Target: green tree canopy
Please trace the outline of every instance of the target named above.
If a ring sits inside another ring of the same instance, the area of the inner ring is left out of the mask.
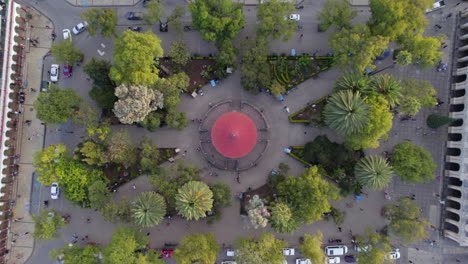
[[[236,48],[231,40],[226,40],[219,43],[217,43],[217,47],[219,51],[219,52],[216,57],[216,62],[219,68],[221,68],[217,71],[225,71],[224,67],[230,67],[235,69],[237,65],[237,57],[240,51]]]
[[[436,92],[433,86],[430,82],[426,81],[422,81],[413,79],[406,79],[401,82],[401,88],[400,92],[401,96],[399,100],[400,102],[400,109],[403,114],[410,115],[415,115],[419,111],[421,107],[427,107],[431,108],[435,107],[437,101],[436,96]]]
[[[271,207],[270,206],[271,216],[269,220],[273,229],[277,232],[281,233],[290,234],[297,230],[299,226],[297,222],[292,213],[292,211],[288,205],[284,203],[278,203]]]
[[[299,247],[299,249],[303,256],[310,259],[313,263],[324,263],[325,261],[325,254],[321,247],[322,247],[322,243],[323,235],[319,230],[315,236],[311,236],[310,234],[305,234],[302,242]]]
[[[159,166],[159,148],[155,145],[153,144],[152,139],[146,136],[143,136],[140,141],[140,150],[141,148],[140,157],[140,168],[145,172],[150,172],[155,168]]]
[[[211,186],[211,189],[213,193],[213,201],[214,199],[213,205],[215,208],[219,208],[228,207],[232,205],[231,203],[232,193],[231,189],[229,185],[223,182],[217,182]]]
[[[81,97],[76,94],[74,90],[70,89],[62,89],[53,83],[46,92],[41,92],[38,97],[37,101],[33,104],[37,112],[37,118],[46,123],[53,124],[58,124],[66,122],[72,117],[76,110],[80,105],[82,101]]]
[[[298,219],[299,222],[309,224],[320,219],[325,212],[330,212],[331,207],[328,200],[339,200],[338,189],[333,185],[322,179],[322,177],[317,166],[313,166],[305,171],[300,177],[288,176],[277,186],[279,199],[289,205],[293,213],[293,216]]]
[[[66,224],[62,216],[58,214],[56,210],[40,210],[38,214],[32,215],[35,226],[34,233],[33,231],[32,236],[36,239],[42,240],[49,239],[56,239],[60,237],[58,230],[66,225]]]
[[[387,74],[380,74],[373,76],[370,80],[370,84],[369,84],[371,91],[376,92],[384,97],[388,101],[388,105],[392,108],[399,104],[400,92],[400,82],[391,75]]]
[[[197,220],[200,218],[205,217],[207,212],[211,211],[213,204],[213,193],[205,183],[197,181],[190,181],[182,186],[178,191],[178,193],[175,198],[176,200],[176,207],[180,215],[189,220],[193,219]]]
[[[114,104],[117,100],[117,98],[114,93],[115,93],[115,87],[112,81],[109,76],[110,69],[112,65],[109,61],[97,59],[93,57],[93,58],[84,64],[83,71],[93,80],[93,84],[92,88],[89,93],[90,97],[95,100],[98,106],[104,109],[108,110],[113,108]]]
[[[285,259],[282,249],[288,246],[287,242],[283,240],[275,239],[274,235],[270,233],[264,233],[259,236],[258,240],[256,241],[251,237],[237,239],[235,247],[234,247],[237,252],[237,254],[234,258],[236,262],[240,264],[263,263],[267,264],[280,263]]]
[[[403,49],[409,52],[413,61],[418,63],[422,68],[426,68],[436,66],[442,59],[443,52],[439,51],[446,36],[442,35],[434,36],[424,36],[421,34],[412,35],[408,34],[408,37],[406,37],[404,42],[402,43]]]
[[[367,98],[366,103],[370,106],[368,110],[368,119],[367,123],[364,127],[354,134],[347,136],[346,141],[346,146],[352,149],[356,150],[370,148],[375,148],[379,147],[379,140],[384,138],[384,140],[388,137],[387,133],[392,127],[393,114],[389,110],[388,101],[381,95],[375,95]]]
[[[435,129],[450,123],[456,120],[456,119],[449,117],[436,114],[432,114],[427,117],[427,124],[429,128]]]
[[[269,51],[268,46],[266,42],[263,38],[259,38],[255,40],[253,39],[246,41],[244,41],[242,46],[243,50],[242,55],[242,64],[240,69],[241,73],[241,84],[244,89],[253,94],[258,94],[261,89],[265,89],[270,87],[271,81],[270,65],[269,64],[267,58]]]
[[[80,160],[89,165],[103,166],[105,163],[109,162],[108,156],[106,154],[106,149],[104,145],[97,143],[93,141],[85,141],[82,145],[82,146],[77,148],[77,153],[78,151]]]
[[[160,45],[161,41],[155,34],[150,31],[142,33],[126,30],[116,39],[113,57],[114,64],[110,70],[110,78],[118,85],[123,84],[121,83],[140,85],[150,87],[156,83],[159,78],[158,75],[158,70],[154,64],[154,58],[163,56],[163,50]]]
[[[283,41],[288,41],[292,36],[295,32],[297,28],[297,23],[294,21],[289,19],[289,17],[295,10],[294,6],[291,2],[276,0],[272,0],[270,1],[266,1],[258,5],[257,18],[259,21],[259,26],[257,31],[257,35],[266,38],[278,39],[282,38]]]
[[[332,172],[339,165],[344,163],[353,158],[353,153],[343,145],[335,142],[331,142],[326,135],[322,135],[316,137],[312,142],[308,142],[305,146],[304,151],[304,159],[308,162],[314,165],[319,165],[324,168],[328,172]]]
[[[164,217],[166,213],[166,204],[164,198],[160,195],[154,192],[143,192],[138,195],[132,205],[132,217],[136,225],[142,227],[152,227],[157,225],[161,222]]]
[[[63,263],[72,264],[100,264],[99,257],[98,259],[98,254],[101,250],[95,245],[86,245],[83,247],[78,246],[74,243],[71,247],[68,244],[64,247],[55,249],[49,252],[49,257],[52,259],[63,259]]]
[[[356,163],[355,170],[355,175],[359,183],[364,186],[369,188],[376,189],[382,189],[386,187],[391,180],[393,175],[392,167],[388,163],[384,157],[374,155],[376,156],[367,156],[361,159]]]
[[[190,51],[183,40],[177,40],[179,41],[174,41],[171,46],[168,54],[172,59],[172,61],[183,66],[187,64],[190,59],[191,55]]]
[[[80,14],[81,18],[88,23],[88,31],[90,36],[95,36],[100,27],[101,32],[101,36],[105,38],[110,37],[116,37],[118,36],[116,27],[118,22],[118,18],[116,9],[91,8]]]
[[[186,73],[182,72],[170,76],[169,78],[163,79],[159,79],[153,87],[158,90],[163,94],[164,98],[164,108],[167,112],[171,113],[176,111],[176,108],[180,101],[180,98],[179,98],[181,90],[185,90],[188,87],[190,79]]]
[[[135,149],[132,141],[127,131],[121,130],[111,134],[106,142],[107,144],[107,151],[106,155],[108,156],[108,160],[115,163],[124,165],[127,168],[135,165],[137,161],[137,157]]]
[[[164,12],[163,11],[164,6],[159,2],[161,1],[151,1],[146,4],[147,13],[143,15],[143,20],[148,24],[154,24],[161,21],[160,20],[160,19]]]
[[[112,198],[112,194],[107,187],[107,183],[103,180],[99,180],[92,183],[92,184],[88,186],[88,193],[89,203],[90,207],[96,209],[100,209],[104,207],[105,205],[109,203]]]
[[[51,53],[54,58],[54,62],[62,64],[64,63],[68,63],[72,65],[83,60],[83,54],[79,49],[74,46],[73,42],[68,40],[65,40],[61,42],[54,42],[51,47]]]
[[[348,71],[343,74],[336,80],[335,85],[334,91],[337,92],[343,90],[351,90],[354,92],[359,92],[363,94],[367,94],[368,93],[370,88],[369,85],[370,80],[368,76],[363,74],[361,73],[363,72],[355,71]]]
[[[192,17],[192,24],[194,28],[199,31],[203,39],[210,42],[214,41],[220,43],[225,40],[233,40],[238,33],[245,24],[242,4],[235,3],[229,0],[196,0],[189,3],[189,7]]]
[[[414,144],[409,141],[403,141],[394,147],[394,152],[391,157],[391,164],[393,167],[395,172],[403,181],[407,183],[426,182],[435,178],[434,172],[437,166],[434,162],[430,152],[421,147]]]
[[[169,127],[178,129],[179,130],[183,130],[188,125],[188,121],[186,117],[186,113],[184,112],[171,112],[166,115],[166,121]]]
[[[351,28],[352,26],[351,20],[355,18],[358,12],[352,8],[349,2],[345,0],[341,0],[335,1],[331,0],[327,0],[324,4],[321,11],[318,16],[320,22],[319,26],[321,30],[326,31],[329,27],[333,26],[339,29],[344,28]]]
[[[204,234],[195,234],[186,236],[182,239],[177,247],[174,252],[174,257],[177,261],[177,263],[184,264],[191,264],[195,263],[204,264],[210,264],[215,263],[219,253],[220,249],[213,233],[208,233]]]
[[[326,124],[340,133],[346,136],[349,136],[354,134],[365,128],[368,122],[368,113],[369,105],[365,102],[365,98],[362,98],[360,92],[354,92],[350,90],[345,90],[333,94],[328,100],[328,102],[323,111],[323,116],[324,114]]]
[[[46,185],[50,185],[53,183],[58,181],[57,170],[58,166],[57,165],[68,158],[66,151],[67,151],[66,146],[62,143],[51,145],[41,151],[35,152],[33,161],[33,165],[36,169],[36,173],[39,175],[38,180],[41,184]]]
[[[131,205],[129,200],[125,198],[119,203],[117,203],[112,200],[106,204],[103,208],[100,209],[100,212],[103,217],[104,220],[113,223],[121,222],[128,223],[132,223]]]
[[[334,63],[344,68],[352,68],[363,73],[366,68],[373,69],[375,68],[374,61],[387,47],[388,43],[388,38],[378,35],[372,35],[369,29],[366,25],[359,24],[348,29],[344,28],[338,32],[332,33],[329,42],[330,46],[335,50]]]
[[[143,263],[138,261],[141,257],[142,253],[135,250],[146,248],[145,247],[150,241],[150,239],[136,230],[132,228],[128,227],[120,227],[114,231],[109,244],[103,251],[103,256],[102,261],[106,264],[136,264]]]
[[[373,226],[368,226],[365,231],[364,236],[357,236],[356,239],[357,246],[361,248],[361,250],[358,254],[359,261],[363,263],[376,264],[386,263],[385,255],[391,252],[392,250],[390,238],[386,235],[376,232]]]
[[[413,243],[422,239],[427,238],[428,234],[426,231],[426,229],[429,225],[428,221],[424,218],[420,217],[421,209],[416,205],[407,197],[400,197],[398,200],[398,204],[387,205],[385,208],[385,216],[390,219],[389,230],[395,235],[400,237],[403,243]]]

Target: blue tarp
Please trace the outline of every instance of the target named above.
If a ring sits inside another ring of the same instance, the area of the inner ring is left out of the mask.
[[[362,201],[362,196],[356,195],[356,201],[358,202]]]
[[[216,86],[216,82],[213,80],[210,81],[212,87],[215,87]]]
[[[296,50],[295,49],[291,49],[291,54],[292,56],[296,56]]]
[[[280,101],[284,101],[285,100],[284,96],[280,94],[278,97],[278,98]]]
[[[373,71],[371,69],[367,68],[365,68],[365,72],[368,74],[369,74]]]

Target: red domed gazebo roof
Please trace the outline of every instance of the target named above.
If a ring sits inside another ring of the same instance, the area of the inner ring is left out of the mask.
[[[256,144],[257,138],[257,129],[255,123],[245,114],[237,112],[229,112],[219,117],[214,124],[211,131],[211,136],[213,144],[218,152],[227,157],[232,158],[240,158],[250,153]]]

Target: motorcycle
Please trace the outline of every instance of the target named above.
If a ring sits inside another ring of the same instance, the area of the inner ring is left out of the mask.
[[[184,26],[184,31],[192,31],[192,30],[191,26]]]
[[[140,32],[142,28],[138,26],[136,27],[129,27],[127,28],[135,32]]]
[[[299,9],[304,9],[304,6],[302,5],[300,6],[296,6],[296,9],[301,10]]]

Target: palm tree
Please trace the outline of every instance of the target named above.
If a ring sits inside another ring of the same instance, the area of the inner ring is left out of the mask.
[[[354,92],[358,91],[362,93],[364,93],[369,90],[369,78],[361,73],[357,71],[348,71],[342,75],[336,80],[335,87],[335,91],[348,90],[353,90]]]
[[[143,227],[150,227],[158,225],[161,221],[166,213],[166,204],[164,198],[160,195],[154,192],[143,192],[137,196],[132,206],[131,213],[132,211],[132,217],[136,225]]]
[[[378,75],[372,78],[370,84],[370,88],[377,93],[382,94],[389,103],[389,105],[391,108],[395,107],[398,103],[398,99],[400,96],[400,82],[394,79],[392,75],[386,74]]]
[[[206,212],[210,211],[213,205],[213,194],[209,187],[205,183],[197,181],[190,181],[184,185],[178,190],[178,194],[176,196],[176,207],[180,214],[185,218],[189,220],[193,219],[197,220],[202,217],[206,217]]]
[[[355,175],[358,182],[362,185],[369,188],[376,189],[383,189],[391,181],[393,174],[392,167],[388,163],[384,157],[376,155],[372,156],[367,156],[356,163],[355,168]]]
[[[325,123],[329,126],[345,136],[349,136],[361,130],[367,125],[369,105],[365,103],[365,98],[362,98],[360,92],[354,92],[351,90],[343,90],[332,95],[328,100],[323,112],[325,119]]]

